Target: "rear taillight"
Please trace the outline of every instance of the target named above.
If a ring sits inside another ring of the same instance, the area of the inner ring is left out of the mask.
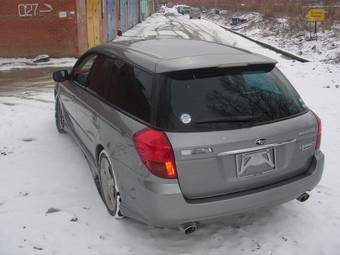
[[[317,114],[312,111],[312,112],[316,119],[317,123],[317,134],[316,145],[316,149],[319,149],[321,144],[322,129],[322,125],[321,120],[318,116]]]
[[[177,179],[177,174],[173,150],[171,145],[165,133],[163,132],[151,129],[145,129],[134,134],[133,139],[136,149],[140,157],[147,168],[155,175],[161,178],[170,179]]]

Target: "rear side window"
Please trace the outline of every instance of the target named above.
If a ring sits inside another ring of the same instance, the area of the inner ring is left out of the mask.
[[[252,126],[285,118],[301,113],[306,110],[302,101],[292,86],[278,70],[272,66],[257,66],[257,67],[226,69],[222,70],[218,69],[212,69],[188,71],[164,74],[162,80],[166,85],[161,95],[164,95],[161,101],[161,112],[157,119],[160,127],[174,131],[204,131],[233,129]]]
[[[116,106],[130,114],[142,120],[151,123],[151,111],[152,89],[152,85],[153,79],[152,75],[138,68],[123,62],[119,60],[116,60],[113,68],[111,80],[111,85],[107,95],[107,100]]]
[[[120,60],[111,58],[104,56],[98,56],[94,64],[88,77],[88,88],[94,92],[99,96],[107,100],[108,102],[126,112],[142,120],[151,123],[151,106],[152,90],[153,76],[150,74],[138,68],[128,64]]]

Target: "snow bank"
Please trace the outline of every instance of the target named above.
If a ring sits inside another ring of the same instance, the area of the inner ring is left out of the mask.
[[[294,31],[294,24],[290,24],[288,18],[267,19],[263,18],[261,14],[252,12],[250,13],[244,13],[227,11],[223,11],[219,16],[212,12],[208,12],[205,17],[213,22],[227,26],[254,39],[270,44],[274,46],[312,60],[338,64],[340,63],[340,24],[335,24],[331,30],[319,31],[317,34],[317,40],[310,40],[309,38],[314,37],[314,22],[310,27],[309,31]],[[234,16],[247,19],[249,22],[235,26],[230,26],[231,18]]]

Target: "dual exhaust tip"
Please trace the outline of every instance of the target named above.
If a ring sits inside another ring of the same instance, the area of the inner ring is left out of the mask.
[[[184,233],[184,234],[189,235],[197,231],[198,229],[198,224],[195,222],[191,222],[189,223],[185,223],[179,226],[179,230]],[[302,193],[297,199],[299,202],[304,202],[308,200],[310,196],[307,192]]]

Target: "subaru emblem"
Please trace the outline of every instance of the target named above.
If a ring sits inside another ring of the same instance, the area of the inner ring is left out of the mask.
[[[266,141],[266,139],[262,138],[257,140],[256,139],[256,144],[259,145],[264,145]]]

